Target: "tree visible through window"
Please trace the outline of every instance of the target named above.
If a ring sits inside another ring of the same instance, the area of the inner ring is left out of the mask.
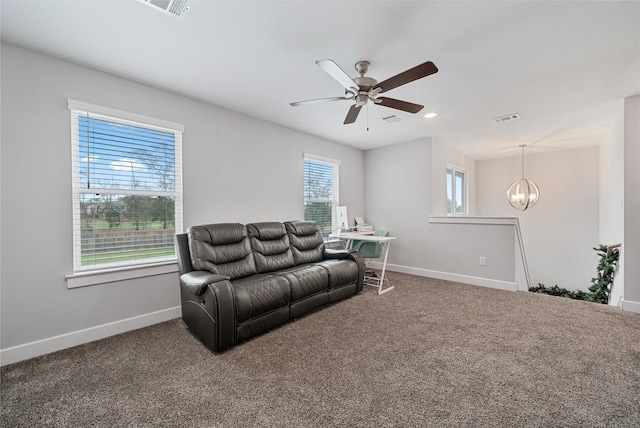
[[[304,219],[315,221],[319,226],[324,237],[328,236],[334,229],[335,219],[335,208],[338,204],[338,177],[339,161],[327,160],[309,155],[305,155],[304,162]]]
[[[74,217],[74,270],[79,271],[127,265],[137,265],[173,259],[175,255],[173,239],[176,232],[182,229],[181,208],[181,132],[175,130],[72,109]]]
[[[447,184],[447,213],[451,215],[464,215],[467,213],[466,200],[466,185],[465,172],[451,166],[447,167],[447,176],[446,180]]]

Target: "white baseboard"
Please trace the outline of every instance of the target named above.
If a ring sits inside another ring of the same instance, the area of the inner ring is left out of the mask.
[[[388,262],[387,267],[388,271],[404,273],[430,278],[446,280],[479,286],[493,288],[510,291],[518,291],[518,284],[515,282],[511,282],[485,278],[476,277],[458,274],[430,270],[421,268],[417,268],[399,265],[389,264]],[[382,269],[382,263],[378,262],[369,262],[368,265],[376,269]]]
[[[631,301],[627,300],[621,299],[621,307],[623,311],[631,312],[640,314],[640,302]]]
[[[89,328],[52,337],[4,349],[0,350],[0,365],[2,366],[68,348],[148,326],[181,317],[181,306],[170,308]]]

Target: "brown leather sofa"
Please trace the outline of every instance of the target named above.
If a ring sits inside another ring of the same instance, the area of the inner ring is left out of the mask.
[[[178,258],[183,319],[194,334],[208,347],[214,351],[220,351],[319,308],[357,294],[363,288],[364,268],[362,257],[353,250],[326,250],[318,225],[309,221],[292,221],[287,223],[269,222],[248,224],[230,223],[193,226],[184,234],[176,234],[176,247]]]

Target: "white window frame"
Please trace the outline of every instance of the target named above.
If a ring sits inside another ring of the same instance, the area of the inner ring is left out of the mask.
[[[451,170],[453,179],[452,182],[452,212],[449,211],[449,207],[447,203],[447,216],[467,216],[469,212],[469,196],[468,191],[469,187],[468,180],[468,174],[466,170],[451,164],[447,164],[446,173],[446,181],[448,187],[448,175]],[[462,200],[463,213],[456,213],[456,203],[459,202],[456,198],[457,194],[456,179],[457,174],[463,174],[463,202]],[[447,192],[445,192],[445,198],[449,199]]]
[[[324,164],[328,165],[332,167],[332,197],[331,202],[332,206],[331,211],[331,231],[335,231],[338,226],[337,221],[336,209],[339,205],[339,172],[341,161],[334,159],[316,155],[307,153],[304,153],[303,158],[303,189],[304,191],[304,163],[307,161]],[[303,191],[303,207],[305,202],[307,202],[306,196]],[[329,233],[328,233],[323,237],[327,240]]]
[[[183,228],[182,191],[182,135],[185,127],[181,124],[70,99],[68,103],[71,119],[72,166],[73,232],[73,274],[66,276],[69,288],[167,273],[176,271],[176,255],[143,260],[84,267],[81,262],[81,213],[80,204],[81,194],[87,193],[87,189],[81,187],[79,157],[78,118],[84,116],[171,133],[175,135],[174,144],[175,161],[174,166],[174,189],[171,193],[164,192],[163,195],[175,198],[175,217],[174,221],[175,233],[181,233]],[[95,189],[102,193],[122,194],[135,193],[145,193],[151,195],[150,191],[130,192],[120,189]]]

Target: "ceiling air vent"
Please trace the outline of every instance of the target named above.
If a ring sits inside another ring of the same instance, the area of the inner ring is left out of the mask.
[[[495,123],[500,123],[508,121],[516,120],[520,118],[520,115],[517,113],[507,115],[493,118],[492,119]]]
[[[391,116],[384,117],[381,119],[389,123],[393,123],[398,122],[402,120],[401,118],[395,115],[389,115]]]
[[[166,13],[176,17],[181,18],[189,11],[190,7],[191,0],[138,0],[152,7],[157,10],[160,10]]]

